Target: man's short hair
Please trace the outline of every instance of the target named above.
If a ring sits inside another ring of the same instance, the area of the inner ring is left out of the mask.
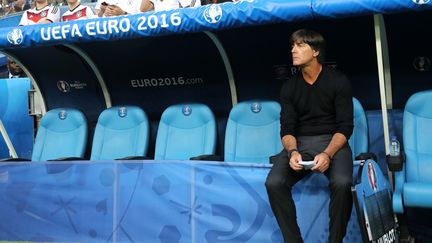
[[[313,50],[318,51],[319,51],[319,54],[317,58],[318,62],[322,64],[324,62],[325,58],[325,49],[326,43],[324,37],[319,33],[313,30],[305,29],[301,29],[296,31],[291,35],[290,41],[291,45],[298,42],[303,43],[305,43],[311,46]]]

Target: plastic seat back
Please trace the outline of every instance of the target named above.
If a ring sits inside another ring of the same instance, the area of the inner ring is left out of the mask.
[[[360,102],[355,98],[353,98],[354,120],[354,127],[353,132],[349,140],[349,143],[353,154],[353,158],[361,153],[368,152],[368,128],[366,116],[365,112]]]
[[[141,108],[134,106],[116,106],[104,110],[99,116],[94,135],[93,144],[91,154],[91,160],[110,160],[123,158],[133,156],[144,156],[147,154],[149,135],[149,125],[147,116]]]
[[[83,113],[78,110],[69,108],[59,108],[48,111],[41,120],[36,137],[32,155],[32,161],[44,161],[68,157],[83,157],[85,152],[87,140],[87,121]]]
[[[168,107],[162,114],[158,129],[155,150],[155,160],[187,160],[192,157],[207,154],[214,154],[216,146],[216,125],[215,118],[211,110],[205,104],[179,104]]]
[[[406,156],[406,182],[423,182],[432,183],[432,113],[432,90],[417,93],[410,97],[405,107],[403,122],[403,133],[404,149]]]
[[[229,115],[225,135],[225,141],[224,158],[226,162],[231,162],[269,163],[269,157],[278,153],[282,150],[282,146],[280,136],[280,114],[281,108],[278,102],[272,101],[261,101],[248,101],[239,103],[233,107]]]

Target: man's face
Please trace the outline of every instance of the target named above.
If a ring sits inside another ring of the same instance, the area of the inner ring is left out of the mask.
[[[25,3],[25,0],[14,0],[14,6],[22,7]]]
[[[18,75],[22,73],[23,71],[19,65],[14,61],[10,59],[9,58],[7,66],[9,70],[12,75]]]
[[[45,4],[46,3],[47,4],[48,3],[47,0],[36,0],[34,1],[40,4]]]
[[[74,4],[79,0],[66,0],[68,4]],[[64,2],[62,0],[58,1],[60,0],[57,1],[60,2]]]
[[[319,55],[319,51],[314,51],[310,45],[306,43],[301,41],[298,41],[294,43],[293,42],[291,51],[292,55],[293,66],[298,66],[302,67],[303,66],[307,66],[315,58]]]

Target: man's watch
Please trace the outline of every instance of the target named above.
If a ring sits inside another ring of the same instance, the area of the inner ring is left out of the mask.
[[[294,152],[298,152],[298,149],[296,148],[286,151],[288,152],[288,157],[291,157],[291,154]]]

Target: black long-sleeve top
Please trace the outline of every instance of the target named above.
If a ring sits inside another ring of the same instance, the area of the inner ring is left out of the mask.
[[[281,137],[286,135],[301,136],[308,136],[329,134],[342,133],[348,140],[352,134],[353,128],[353,109],[351,84],[345,75],[335,69],[329,68],[323,66],[322,70],[314,84],[310,85],[305,81],[301,72],[294,76],[283,85],[281,92]]]

